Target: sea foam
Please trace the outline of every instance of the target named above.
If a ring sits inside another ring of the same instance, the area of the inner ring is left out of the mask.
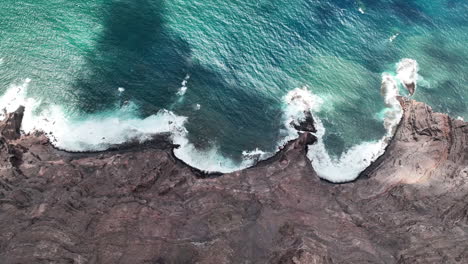
[[[393,35],[389,38],[389,41],[392,42],[401,34],[399,33],[397,33]]]
[[[179,89],[177,93],[177,95],[181,96],[185,95],[185,94],[187,90],[188,89],[187,84],[190,78],[190,76],[191,75],[187,74],[181,83],[181,87]]]
[[[299,118],[302,118],[304,111],[311,111],[315,119],[317,142],[309,147],[308,156],[319,177],[335,183],[347,182],[355,180],[359,175],[366,168],[380,156],[384,153],[385,149],[392,138],[399,123],[403,115],[403,111],[397,98],[399,95],[399,83],[404,84],[410,81],[416,84],[419,77],[417,62],[411,59],[402,59],[396,66],[396,76],[388,73],[382,74],[381,93],[386,106],[384,113],[383,123],[386,130],[385,135],[380,139],[376,141],[366,142],[361,143],[352,147],[346,151],[339,157],[332,157],[326,148],[324,141],[326,130],[322,122],[317,114],[320,110],[321,100],[308,89],[292,90],[286,97],[286,102],[292,106],[288,109],[292,115],[297,114]],[[290,98],[299,98],[296,103]]]
[[[280,143],[281,145],[285,143],[290,140],[297,138],[298,134],[296,129],[294,128],[293,124],[298,124],[306,118],[305,112],[309,111],[312,113],[320,111],[321,107],[324,102],[322,98],[312,93],[307,86],[302,86],[304,87],[294,89],[289,92],[284,96],[283,100],[286,107],[284,108],[283,112],[283,125],[287,131],[287,136]]]
[[[316,135],[319,141],[309,147],[308,156],[311,161],[314,168],[320,177],[329,181],[337,183],[353,181],[359,176],[359,174],[381,155],[384,153],[386,147],[393,136],[396,128],[402,116],[402,110],[397,98],[398,94],[398,87],[396,81],[391,75],[383,74],[381,89],[383,97],[387,107],[385,111],[384,124],[386,129],[386,133],[380,140],[361,143],[352,147],[345,152],[338,158],[331,156],[327,150],[324,141],[324,137],[326,130],[321,120],[315,115],[317,132]]]
[[[27,96],[27,88],[31,80],[27,79],[20,85],[12,85],[0,99],[0,106],[8,112],[13,112],[21,105],[25,106],[25,112],[21,129],[26,133],[30,133],[34,131],[42,131],[50,138],[52,143],[57,147],[64,150],[73,151],[99,151],[107,149],[112,145],[119,144],[132,140],[144,141],[150,139],[154,134],[163,133],[174,133],[182,129],[187,118],[178,116],[171,112],[166,110],[162,110],[157,113],[146,118],[142,119],[137,116],[137,107],[131,102],[125,106],[117,110],[86,116],[85,118],[73,117],[66,115],[62,108],[56,105],[51,105],[44,109],[40,110],[39,107],[41,102]]]
[[[0,108],[5,110],[0,112],[0,118],[5,119],[5,113],[13,112],[20,106],[26,106],[21,130],[26,134],[36,131],[43,131],[54,146],[60,149],[73,152],[102,151],[112,146],[131,141],[145,142],[157,134],[169,133],[174,144],[181,146],[173,151],[176,156],[188,164],[201,170],[212,172],[221,172],[226,173],[249,167],[259,160],[265,158],[267,154],[258,149],[243,152],[243,161],[238,162],[223,156],[216,145],[204,150],[197,149],[188,139],[188,132],[185,127],[187,117],[179,116],[170,111],[162,109],[155,114],[141,119],[138,114],[138,107],[130,101],[118,109],[80,117],[68,116],[61,106],[51,105],[45,108],[41,107],[41,101],[27,96],[27,89],[32,80],[26,79],[23,83],[16,85],[11,85],[0,99]]]
[[[398,62],[396,71],[397,75],[397,79],[404,85],[409,86],[407,85],[412,85],[414,84],[416,90],[416,85],[418,81],[419,75],[418,76],[419,66],[416,60],[407,58],[404,58]]]
[[[134,140],[143,142],[152,138],[155,134],[166,133],[170,134],[174,143],[181,146],[173,151],[176,156],[188,164],[204,171],[228,173],[254,165],[258,161],[270,157],[275,154],[271,152],[265,152],[257,148],[252,150],[243,152],[243,158],[240,162],[224,156],[216,145],[202,150],[196,148],[188,139],[188,132],[185,127],[187,118],[163,109],[153,115],[141,119],[138,114],[138,107],[130,101],[121,107],[111,111],[79,117],[68,116],[60,106],[50,104],[47,108],[41,107],[41,101],[27,96],[27,88],[32,80],[26,79],[22,84],[10,86],[4,95],[0,97],[0,107],[5,109],[5,112],[13,112],[21,105],[25,106],[25,112],[22,129],[26,134],[35,131],[43,131],[50,139],[52,144],[61,149],[69,151],[101,151],[107,149],[111,146]],[[328,153],[323,140],[326,130],[317,114],[320,110],[324,100],[312,93],[308,87],[297,88],[292,90],[283,98],[284,102],[283,119],[284,135],[276,144],[277,148],[283,146],[287,141],[295,139],[298,135],[293,125],[306,118],[305,111],[311,111],[315,119],[317,142],[309,147],[308,156],[319,176],[333,182],[344,182],[353,180],[382,153],[393,135],[402,115],[401,107],[397,99],[399,83],[403,83],[407,80],[417,81],[418,77],[417,72],[417,63],[404,59],[397,66],[397,75],[383,74],[381,90],[386,106],[383,121],[387,132],[380,140],[373,142],[364,142],[349,149],[338,158],[334,158]],[[182,84],[186,86],[187,76]],[[5,117],[1,112],[0,117]]]

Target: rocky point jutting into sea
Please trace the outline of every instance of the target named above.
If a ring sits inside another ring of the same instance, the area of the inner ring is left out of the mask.
[[[0,157],[0,263],[267,263],[468,263],[468,123],[431,110],[428,105],[401,97],[400,101],[404,111],[403,117],[384,154],[362,173],[356,181],[345,184],[332,184],[319,178],[307,157],[307,146],[317,140],[310,133],[302,133],[298,139],[289,142],[276,155],[249,168],[228,174],[207,174],[192,168],[177,159],[172,152],[175,147],[163,134],[143,144],[129,144],[98,153],[68,153],[54,148],[42,133],[20,134],[23,108],[9,114],[1,124]],[[313,120],[307,117],[309,124],[302,125],[313,132]]]

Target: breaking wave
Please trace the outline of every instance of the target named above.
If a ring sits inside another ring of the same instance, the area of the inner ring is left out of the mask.
[[[35,131],[43,131],[49,138],[54,146],[67,151],[100,151],[105,150],[114,145],[120,144],[133,140],[143,142],[152,138],[155,134],[164,133],[169,133],[174,143],[181,146],[174,150],[175,155],[188,164],[203,171],[228,173],[254,165],[257,161],[265,159],[276,154],[258,149],[242,152],[243,159],[239,162],[223,156],[218,147],[214,146],[205,150],[198,150],[188,139],[188,132],[185,127],[187,117],[179,116],[168,110],[161,110],[156,114],[142,119],[138,115],[138,107],[130,101],[115,110],[81,117],[68,116],[60,106],[52,105],[45,109],[40,110],[41,101],[27,97],[27,88],[31,80],[27,78],[21,85],[12,85],[0,99],[0,105],[7,112],[13,112],[21,105],[25,106],[25,112],[22,129],[26,134]],[[291,90],[284,98],[283,121],[284,132],[282,131],[283,138],[277,143],[276,148],[283,146],[287,141],[295,139],[298,135],[294,125],[306,118],[306,111],[310,111],[314,115],[318,141],[309,147],[308,156],[319,176],[332,182],[345,182],[354,180],[367,167],[383,153],[394,133],[403,113],[397,98],[399,94],[399,85],[411,82],[415,84],[418,78],[418,69],[416,60],[404,59],[397,64],[396,74],[383,73],[382,78],[381,92],[386,105],[383,121],[387,133],[379,140],[372,142],[364,142],[349,149],[338,158],[331,156],[328,152],[323,140],[326,130],[317,114],[325,100],[313,94],[307,86]],[[191,76],[187,75],[182,84],[182,88],[186,87],[187,81]],[[126,89],[118,88],[119,93],[123,93]],[[0,118],[5,116],[0,112]],[[201,107],[196,105],[196,110]]]
[[[338,158],[331,156],[327,150],[323,139],[326,132],[326,130],[321,121],[316,115],[314,116],[316,123],[318,141],[309,147],[308,156],[312,163],[315,170],[320,177],[329,181],[337,183],[347,182],[355,180],[359,175],[366,168],[380,156],[384,153],[385,149],[392,138],[399,123],[403,115],[403,111],[397,98],[399,95],[399,83],[406,84],[409,80],[415,84],[418,78],[418,69],[416,60],[404,59],[397,64],[397,76],[387,73],[382,74],[381,93],[387,108],[385,109],[383,122],[386,132],[382,138],[376,141],[362,143],[354,146],[349,149]]]
[[[183,129],[186,118],[178,116],[171,112],[166,110],[161,110],[156,114],[143,119],[137,118],[137,113],[138,109],[136,105],[130,102],[117,110],[105,112],[98,114],[90,115],[85,118],[79,118],[67,116],[61,107],[56,105],[52,105],[41,111],[39,109],[41,102],[35,99],[27,97],[27,88],[31,80],[27,79],[20,85],[12,85],[0,99],[0,105],[6,109],[6,112],[13,112],[21,105],[25,106],[25,112],[21,129],[26,133],[30,133],[34,131],[42,131],[47,135],[55,146],[61,149],[69,151],[101,151],[106,149],[115,144],[121,144],[131,140],[137,140],[144,141],[152,138],[152,135],[160,133],[174,133]],[[118,90],[123,92],[123,87]]]
[[[185,94],[187,90],[188,89],[187,84],[190,78],[190,76],[188,73],[184,78],[184,79],[181,83],[181,87],[179,89],[177,93],[177,95],[181,96],[185,95]]]
[[[403,59],[399,62],[398,63],[396,67],[397,78],[401,83],[407,87],[414,86],[414,90],[416,89],[418,80],[419,78],[418,72],[419,70],[419,66],[416,60],[407,58]]]
[[[381,89],[385,102],[388,108],[385,110],[384,125],[386,129],[386,134],[380,140],[371,142],[364,142],[354,146],[349,149],[338,158],[331,156],[327,150],[324,141],[324,137],[326,130],[322,122],[319,118],[315,117],[318,141],[309,147],[308,156],[312,163],[315,170],[320,177],[329,181],[337,183],[347,182],[355,180],[359,175],[366,168],[381,155],[384,153],[386,147],[393,136],[396,128],[402,116],[402,110],[397,98],[398,94],[398,87],[394,78],[387,74],[383,74]]]
[[[42,131],[50,140],[55,147],[72,152],[103,151],[112,146],[135,140],[142,142],[149,140],[156,134],[169,133],[174,144],[181,146],[173,151],[176,156],[188,164],[201,170],[213,172],[221,172],[226,173],[252,166],[256,161],[266,158],[268,154],[258,149],[251,151],[243,151],[244,159],[240,163],[223,156],[216,146],[206,150],[198,150],[187,138],[188,132],[185,128],[187,117],[179,116],[168,110],[161,110],[156,114],[143,119],[138,116],[138,107],[130,101],[125,104],[117,110],[90,115],[83,118],[68,116],[60,106],[52,105],[44,109],[40,110],[41,101],[27,96],[27,89],[31,79],[26,79],[21,85],[11,85],[0,99],[0,105],[5,111],[0,114],[0,118],[4,120],[6,112],[13,112],[20,106],[26,106],[21,130],[25,133],[30,133],[36,131]],[[119,93],[125,92],[124,88],[118,88]],[[199,105],[194,106],[199,109]]]

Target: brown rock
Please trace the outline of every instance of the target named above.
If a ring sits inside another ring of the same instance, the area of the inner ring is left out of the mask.
[[[20,132],[21,124],[23,118],[24,112],[24,107],[22,106],[12,113],[8,113],[6,116],[5,122],[1,128],[1,133],[5,139],[12,140],[17,139],[21,136]]]
[[[405,86],[410,94],[410,95],[414,95],[416,89],[416,85],[413,81],[412,83],[404,83]]]
[[[304,133],[296,140],[288,143],[273,157],[247,169],[228,174],[207,177],[175,158],[172,152],[173,146],[165,136],[159,136],[144,144],[122,146],[100,153],[67,153],[53,148],[41,134],[11,137],[16,118],[12,115],[0,125],[1,136],[0,172],[0,263],[468,263],[468,124],[434,112],[426,105],[413,101],[401,100],[405,111],[403,119],[385,154],[367,169],[356,182],[336,186],[319,179],[306,156],[307,145],[316,141],[310,133]]]

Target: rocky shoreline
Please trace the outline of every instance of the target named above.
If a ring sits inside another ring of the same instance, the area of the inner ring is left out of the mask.
[[[468,123],[434,112],[423,103],[401,98],[404,115],[394,137],[383,154],[352,183],[336,185],[319,179],[307,157],[307,145],[316,141],[310,133],[302,133],[299,138],[286,144],[276,155],[250,168],[227,174],[208,174],[190,167],[176,158],[173,153],[174,145],[163,135],[141,145],[130,144],[99,153],[69,153],[55,149],[43,134],[21,135],[20,130],[23,108],[9,115],[0,125],[0,263],[374,263],[468,263]],[[304,131],[314,131],[313,123],[296,126]]]

